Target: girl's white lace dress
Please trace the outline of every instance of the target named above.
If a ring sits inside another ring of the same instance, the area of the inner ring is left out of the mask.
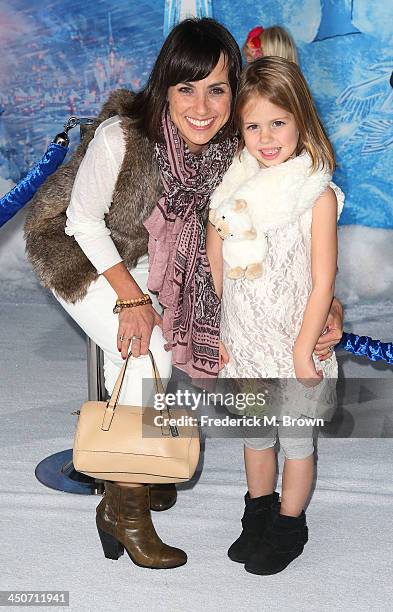
[[[323,373],[324,379],[318,386],[310,389],[293,380],[295,376],[292,354],[295,341],[299,332],[311,287],[311,237],[312,207],[329,183],[334,190],[338,201],[338,210],[342,210],[344,198],[342,191],[330,181],[330,176],[323,168],[310,175],[310,159],[306,153],[277,166],[262,169],[245,149],[240,158],[235,160],[225,176],[223,182],[213,195],[211,206],[215,209],[223,198],[246,199],[257,233],[263,232],[267,241],[267,254],[263,264],[263,276],[254,280],[241,279],[233,280],[226,278],[224,265],[221,330],[221,339],[229,352],[230,360],[219,376],[226,378],[267,378],[292,379],[281,382],[280,404],[291,405],[291,414],[319,414],[335,403],[335,380],[337,376],[337,362],[334,352],[331,358],[318,364]],[[282,393],[286,383],[286,399],[283,403]]]

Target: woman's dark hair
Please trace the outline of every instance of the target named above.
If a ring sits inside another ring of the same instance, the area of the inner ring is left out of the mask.
[[[132,105],[132,114],[136,122],[136,126],[152,141],[158,141],[162,140],[161,131],[161,115],[167,101],[168,88],[182,82],[197,81],[206,78],[212,71],[219,61],[221,53],[223,54],[228,72],[229,82],[232,94],[231,113],[228,121],[220,133],[221,138],[234,134],[234,110],[241,68],[241,53],[236,41],[226,28],[215,20],[208,18],[200,19],[187,19],[178,24],[169,34],[162,47],[145,87],[136,95]]]

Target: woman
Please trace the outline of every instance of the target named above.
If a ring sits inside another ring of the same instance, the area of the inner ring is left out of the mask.
[[[171,353],[166,351],[157,301],[147,289],[147,233],[142,223],[148,222],[154,259],[151,264],[151,283],[160,293],[160,300],[166,307],[164,333],[172,351],[173,364],[191,375],[211,363],[210,375],[218,370],[218,301],[214,291],[204,246],[203,219],[211,193],[230,164],[236,148],[233,125],[233,111],[241,65],[240,51],[234,39],[224,27],[211,19],[185,20],[173,30],[164,43],[145,88],[135,96],[125,91],[115,92],[104,107],[93,130],[70,162],[47,181],[33,202],[25,229],[28,254],[43,285],[51,289],[65,309],[104,351],[106,388],[111,392],[123,360],[131,349],[134,358],[130,366],[121,402],[139,404],[142,400],[142,378],[151,378],[150,359],[146,356],[149,345],[156,359],[161,376],[168,377],[171,366]],[[107,482],[104,497],[97,509],[97,524],[106,557],[117,558],[125,547],[132,560],[143,567],[168,568],[184,564],[188,558],[184,552],[161,543],[150,518],[150,487]],[[166,498],[160,508],[168,507],[175,502],[175,487],[168,485],[152,495]],[[340,338],[333,330],[317,348],[323,353]],[[205,312],[205,296],[215,314],[214,321]],[[337,315],[333,327],[341,327],[340,306],[335,305]],[[112,313],[116,300],[119,314]]]

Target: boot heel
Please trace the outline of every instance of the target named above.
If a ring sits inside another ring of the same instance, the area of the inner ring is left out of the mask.
[[[97,526],[97,528],[105,557],[114,560],[118,560],[120,556],[124,554],[124,546],[115,538],[111,535],[105,532]]]

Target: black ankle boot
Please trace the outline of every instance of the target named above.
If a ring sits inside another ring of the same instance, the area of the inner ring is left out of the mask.
[[[245,496],[245,508],[243,516],[241,520],[243,529],[241,534],[237,540],[232,544],[228,551],[228,555],[231,560],[240,563],[245,563],[249,556],[255,549],[265,530],[268,518],[269,518],[272,506],[277,503],[279,496],[278,492],[256,498],[250,498],[248,491]]]
[[[275,506],[270,521],[266,528],[264,535],[260,541],[257,548],[244,565],[247,572],[260,575],[269,575],[279,573],[284,569],[297,557],[303,552],[304,545],[308,540],[308,529],[306,523],[306,516],[303,510],[298,518],[279,514],[279,506]]]

